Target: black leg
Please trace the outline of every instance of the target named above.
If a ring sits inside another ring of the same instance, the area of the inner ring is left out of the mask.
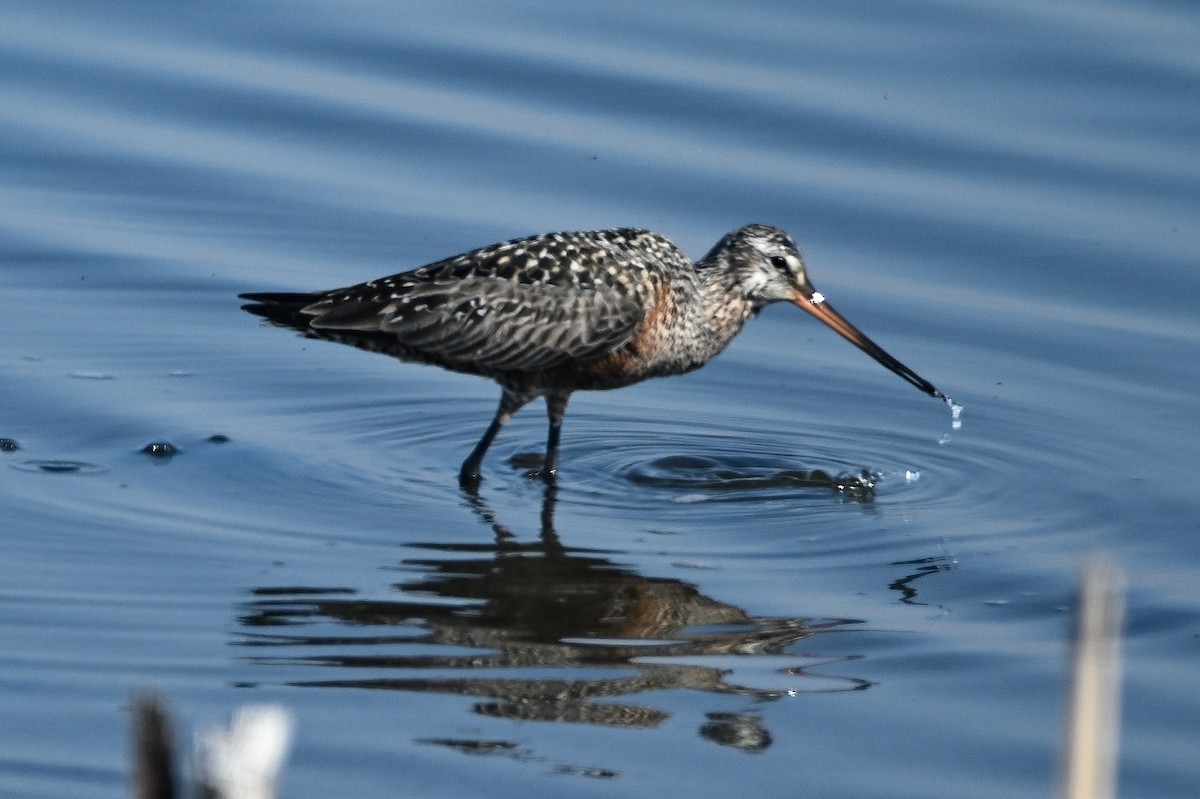
[[[481,467],[483,459],[491,444],[501,429],[521,407],[531,401],[532,397],[513,394],[504,389],[497,412],[491,423],[471,453],[461,466],[459,477],[460,485],[465,489],[472,492],[477,489],[481,478]]]
[[[547,482],[552,482],[556,475],[558,467],[558,452],[561,429],[570,393],[550,394],[546,397],[549,425],[545,458],[542,476]]]

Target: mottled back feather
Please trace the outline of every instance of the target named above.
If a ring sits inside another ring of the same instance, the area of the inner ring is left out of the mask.
[[[633,228],[585,233],[559,233],[523,238],[473,251],[393,276],[335,290],[308,295],[244,294],[260,304],[246,309],[315,337],[331,339],[405,358],[481,374],[533,371],[602,358],[626,344],[635,335],[659,286],[667,279],[663,270],[692,269],[691,261],[673,244],[659,235]]]

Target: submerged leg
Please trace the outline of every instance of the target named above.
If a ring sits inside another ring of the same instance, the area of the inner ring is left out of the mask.
[[[558,451],[561,428],[570,394],[566,393],[555,393],[546,395],[547,410],[549,421],[549,425],[546,450],[542,476],[545,481],[550,482],[554,480],[558,467]]]
[[[460,486],[472,490],[477,488],[480,480],[481,465],[486,452],[501,429],[519,409],[532,400],[532,396],[515,394],[503,388],[499,406],[491,423],[471,453],[462,465],[459,476]]]

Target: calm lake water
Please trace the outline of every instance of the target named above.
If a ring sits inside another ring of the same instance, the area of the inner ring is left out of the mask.
[[[141,687],[163,692],[186,730],[222,720],[242,702],[285,702],[300,725],[281,793],[286,797],[613,796],[1009,797],[1050,795],[1057,769],[1076,566],[1087,552],[1109,550],[1127,571],[1129,589],[1120,780],[1122,796],[1194,797],[1200,788],[1200,505],[1194,480],[1200,443],[1200,9],[1183,2],[645,3],[230,3],[206,7],[13,1],[0,10],[0,438],[0,542],[0,796],[86,799],[126,793],[128,698]],[[576,395],[566,422],[557,492],[522,476],[545,436],[541,404],[522,412],[495,443],[478,498],[459,491],[455,472],[495,409],[495,385],[271,329],[239,310],[238,292],[329,288],[385,275],[506,238],[553,230],[649,226],[699,257],[725,232],[748,222],[780,224],[803,246],[814,283],[855,324],[966,407],[962,423],[794,307],[772,306],[705,370],[616,392]],[[873,492],[838,492],[805,476],[871,474]]]

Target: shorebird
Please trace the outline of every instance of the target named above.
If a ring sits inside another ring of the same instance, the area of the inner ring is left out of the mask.
[[[947,397],[845,320],[810,283],[803,258],[791,236],[779,228],[755,223],[728,233],[696,263],[667,238],[641,228],[552,233],[495,244],[388,277],[346,287],[312,293],[247,293],[245,310],[310,337],[345,343],[405,360],[491,378],[499,384],[502,396],[494,417],[458,474],[463,487],[477,487],[484,455],[504,424],[523,406],[541,396],[546,400],[550,425],[541,477],[552,481],[557,471],[560,432],[569,396],[577,390],[617,389],[653,377],[683,374],[704,365],[726,347],[752,315],[774,302],[791,302],[810,313],[922,392],[949,402]]]

